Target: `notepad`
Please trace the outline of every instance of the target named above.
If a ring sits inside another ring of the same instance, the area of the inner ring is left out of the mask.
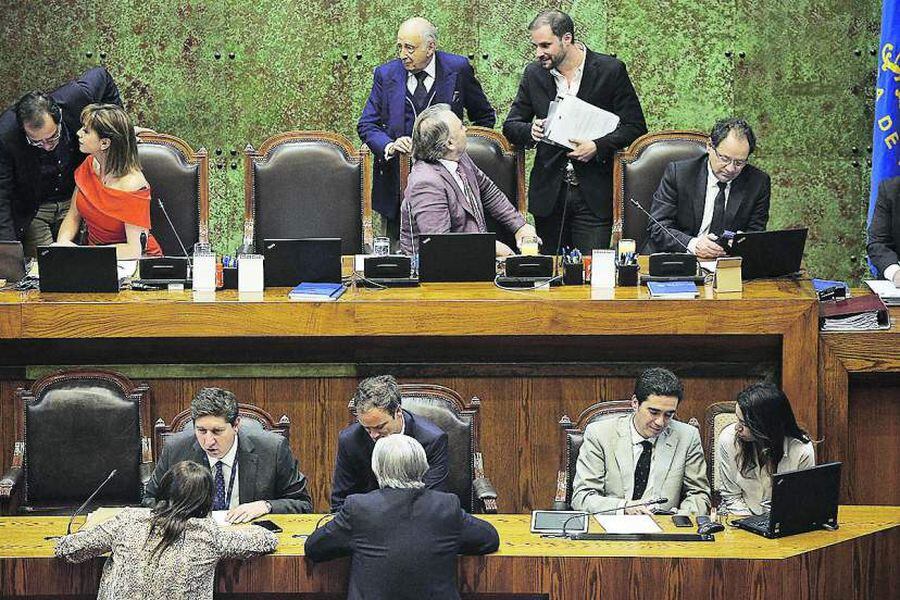
[[[595,518],[607,533],[625,534],[646,533],[658,533],[663,531],[650,515],[597,515]]]
[[[671,281],[667,282],[649,281],[647,285],[650,292],[651,298],[660,299],[691,299],[696,298],[699,294],[697,286],[693,282],[687,281]]]
[[[299,301],[309,301],[318,302],[335,301],[343,294],[346,288],[343,284],[325,283],[301,283],[295,287],[289,292],[288,296],[290,300]]]

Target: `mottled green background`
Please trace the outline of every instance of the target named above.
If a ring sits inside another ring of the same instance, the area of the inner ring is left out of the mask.
[[[109,0],[98,2],[47,0],[3,3],[0,45],[0,102],[7,105],[28,88],[51,88],[101,61],[109,67],[139,124],[178,135],[196,147],[207,147],[213,160],[211,235],[218,250],[232,250],[240,237],[243,200],[241,151],[247,143],[258,145],[268,136],[289,129],[323,129],[341,132],[358,144],[354,126],[369,89],[373,67],[392,57],[397,24],[417,13],[436,22],[442,49],[470,56],[501,121],[513,97],[521,70],[531,56],[525,26],[545,3],[521,0],[469,0],[450,2],[279,0],[200,2]],[[772,227],[810,226],[806,265],[814,276],[857,279],[864,271],[865,214],[868,200],[873,89],[882,0],[588,0],[552,3],[575,17],[577,35],[593,49],[617,55],[626,62],[643,104],[650,131],[671,128],[708,128],[713,119],[730,114],[745,115],[755,125],[760,142],[754,160],[773,176]]]

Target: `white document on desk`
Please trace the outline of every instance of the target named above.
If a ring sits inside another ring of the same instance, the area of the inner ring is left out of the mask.
[[[545,140],[571,149],[575,146],[568,140],[575,139],[584,139],[593,140],[606,136],[617,128],[620,120],[616,114],[609,112],[584,101],[573,95],[567,95],[560,100],[552,103],[544,126]]]
[[[598,515],[595,517],[606,533],[619,534],[652,533],[660,533],[662,530],[650,515]]]

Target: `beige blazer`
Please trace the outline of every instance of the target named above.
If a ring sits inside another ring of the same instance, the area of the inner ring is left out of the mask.
[[[586,429],[583,444],[579,454],[573,486],[572,509],[588,512],[613,509],[623,505],[623,501],[631,498],[634,486],[634,461],[631,434],[631,414],[592,423]],[[681,514],[708,514],[710,506],[709,486],[706,473],[706,464],[698,430],[693,426],[672,420],[668,427],[660,434],[654,447],[651,471],[651,482],[656,496],[666,497],[668,502],[658,506],[662,509],[675,510]]]

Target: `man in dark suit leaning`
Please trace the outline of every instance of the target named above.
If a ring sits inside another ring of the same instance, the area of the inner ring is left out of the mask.
[[[348,497],[334,519],[315,531],[305,542],[305,556],[314,562],[321,562],[348,555],[352,556],[347,598],[377,600],[458,599],[457,568],[458,554],[484,554],[496,551],[499,546],[499,535],[491,524],[473,517],[462,510],[458,496],[453,494],[427,489],[423,478],[429,465],[422,444],[408,436],[397,435],[377,439],[370,463],[380,489]]]
[[[169,437],[144,493],[144,505],[153,507],[160,480],[171,466],[181,461],[190,460],[202,465],[209,465],[214,481],[212,510],[227,510],[226,519],[232,523],[243,523],[269,513],[311,513],[312,506],[305,476],[298,469],[298,464],[292,455],[287,439],[275,433],[241,427],[236,398],[232,392],[218,388],[202,388],[191,403],[193,431],[185,431]]]
[[[880,277],[892,281],[896,287],[900,287],[900,260],[898,260],[898,241],[900,241],[900,176],[882,180],[879,186],[873,215],[868,230],[867,254],[870,260],[877,270]]]
[[[489,214],[516,236],[517,245],[521,246],[523,238],[536,236],[533,226],[529,225],[505,195],[474,163],[466,152],[467,144],[466,129],[447,104],[438,104],[430,107],[419,115],[413,129],[413,156],[416,161],[410,173],[401,212],[401,251],[410,254],[417,250],[419,236],[432,233],[487,232],[485,215]],[[514,253],[504,242],[496,241],[497,256],[507,256]]]
[[[462,120],[464,109],[473,124],[490,128],[495,124],[496,114],[476,78],[472,67],[464,56],[437,51],[437,29],[427,20],[416,17],[402,23],[397,34],[397,58],[376,68],[371,91],[357,126],[359,137],[372,151],[375,160],[372,195],[373,208],[386,220],[387,235],[396,240],[399,234],[398,210],[400,202],[399,166],[398,153],[409,154],[412,148],[411,133],[416,116],[429,106],[439,103],[449,104],[456,115]]]
[[[670,163],[652,199],[651,214],[662,224],[649,223],[649,239],[642,252],[685,252],[685,245],[689,252],[704,260],[712,260],[726,255],[725,250],[715,241],[727,230],[736,232],[765,231],[768,219],[770,198],[770,179],[767,174],[749,163],[749,158],[756,146],[755,136],[749,124],[742,119],[731,118],[717,121],[711,132],[706,156]]]
[[[544,242],[543,253],[552,254],[561,246],[574,246],[589,256],[592,249],[609,247],[612,226],[612,180],[613,158],[616,151],[627,146],[647,131],[642,109],[623,62],[613,57],[593,52],[575,38],[573,21],[567,14],[557,10],[547,10],[538,14],[528,27],[537,60],[526,67],[515,99],[503,127],[503,133],[514,144],[525,147],[538,146],[530,177],[529,196],[529,211],[534,215],[537,232]],[[579,99],[617,115],[621,119],[616,129],[607,135],[594,140],[571,139],[572,150],[548,143],[540,143],[544,136],[544,123],[551,101],[567,95],[576,95]]]
[[[425,448],[429,467],[423,481],[428,488],[442,490],[448,475],[448,435],[432,422],[422,417],[416,417],[411,413],[401,408],[401,395],[399,385],[393,376],[385,375],[368,378],[361,381],[354,397],[357,422],[341,431],[339,437],[337,455],[332,483],[331,506],[333,512],[338,511],[349,495],[364,493],[378,489],[378,482],[371,466],[373,450],[378,439],[396,434],[406,435],[415,439]]]
[[[14,106],[0,115],[0,240],[22,240],[27,254],[34,257],[37,245],[48,245],[52,243],[59,226],[67,212],[74,188],[74,172],[87,156],[80,152],[76,132],[81,128],[80,115],[83,108],[92,102],[123,105],[116,84],[105,68],[96,67],[49,93],[34,91],[24,95]]]

